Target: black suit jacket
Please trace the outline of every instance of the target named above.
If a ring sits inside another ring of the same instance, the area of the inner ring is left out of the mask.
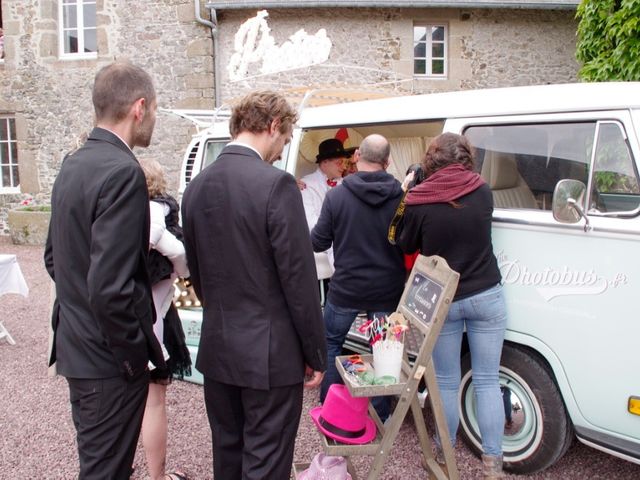
[[[225,148],[216,161],[191,181],[183,196],[182,213],[186,252],[192,279],[196,293],[203,303],[204,317],[196,366],[205,376],[222,383],[258,389],[290,385],[304,381],[304,363],[319,371],[326,370],[326,341],[320,306],[314,259],[300,192],[292,176],[266,163],[251,149],[236,144]]]
[[[152,329],[155,316],[146,264],[149,238],[149,203],[145,177],[133,153],[115,134],[100,128],[95,128],[82,148],[65,158],[52,190],[52,214],[45,251],[45,265],[56,286],[56,301],[53,312],[54,346],[49,364],[57,361],[57,373],[72,378],[102,378],[123,375],[131,379],[144,372],[150,359],[158,366],[164,367],[161,350]]]

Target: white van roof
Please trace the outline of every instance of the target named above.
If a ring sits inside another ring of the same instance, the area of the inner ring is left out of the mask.
[[[302,110],[298,125],[304,129],[342,127],[355,124],[362,124],[385,122],[389,123],[449,118],[560,112],[610,110],[640,107],[640,82],[605,82],[513,87],[428,94],[389,98],[335,105]]]

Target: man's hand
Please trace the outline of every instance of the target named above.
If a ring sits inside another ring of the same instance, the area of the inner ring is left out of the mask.
[[[304,383],[304,388],[314,388],[319,386],[324,376],[324,372],[313,371],[310,367],[306,366],[305,377],[306,381]]]
[[[296,184],[297,182],[298,187],[301,191],[305,189],[306,189],[306,183],[300,179],[296,179]]]

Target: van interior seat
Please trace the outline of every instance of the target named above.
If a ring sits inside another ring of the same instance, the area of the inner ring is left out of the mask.
[[[487,182],[493,193],[494,207],[499,208],[516,208],[539,209],[536,200],[532,192],[518,171],[515,155],[511,153],[491,150],[487,150],[485,156],[482,167],[481,174],[482,178]]]

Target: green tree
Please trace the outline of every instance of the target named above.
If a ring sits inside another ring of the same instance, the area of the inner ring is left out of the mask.
[[[579,74],[584,81],[640,81],[640,0],[583,0],[578,7],[576,16],[579,20],[576,57],[583,64]]]

